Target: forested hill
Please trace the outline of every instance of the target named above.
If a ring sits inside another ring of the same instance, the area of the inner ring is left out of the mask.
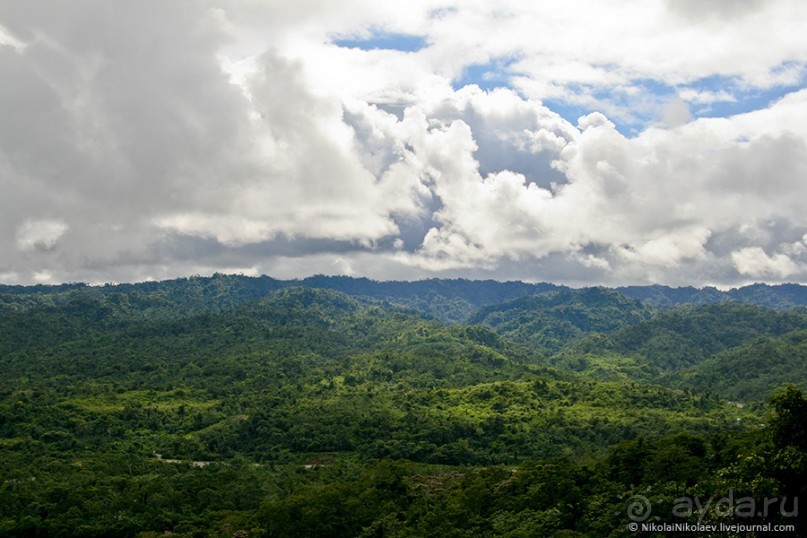
[[[411,282],[380,282],[363,278],[316,276],[300,280],[278,280],[267,276],[255,277],[217,274],[211,277],[195,277],[155,282],[94,286],[80,284],[23,286],[0,286],[0,308],[23,308],[36,305],[58,305],[67,303],[78,295],[118,303],[121,311],[133,316],[146,314],[150,317],[220,311],[257,300],[279,289],[296,287],[334,290],[354,296],[378,299],[413,308],[424,314],[446,322],[463,322],[480,307],[524,296],[555,291],[563,288],[552,284],[532,284],[520,282],[474,281],[461,279],[451,280],[435,279]]]
[[[805,528],[788,503],[767,514],[728,518],[715,510],[681,515],[673,509],[683,494],[704,500],[725,495],[758,499],[807,497],[807,368],[807,308],[786,308],[802,288],[754,287],[747,298],[782,297],[777,309],[745,302],[699,299],[660,301],[665,289],[651,288],[643,301],[622,291],[599,288],[572,289],[546,284],[432,280],[409,283],[322,276],[299,281],[217,275],[160,282],[103,286],[68,285],[0,288],[0,536],[253,537],[628,536],[637,492],[646,498],[655,522],[797,524]]]
[[[626,295],[640,300],[652,306],[670,306],[692,304],[710,304],[727,302],[731,301],[749,303],[780,310],[794,307],[807,305],[807,286],[796,284],[787,284],[771,285],[758,283],[725,291],[712,287],[699,288],[691,287],[684,287],[674,288],[661,285],[620,287],[615,290]]]
[[[409,307],[440,321],[451,323],[465,323],[482,308],[524,297],[571,290],[567,287],[548,283],[503,282],[490,280],[478,281],[462,279],[433,279],[417,281],[383,281],[341,276],[315,276],[300,280],[279,280],[267,276],[253,277],[218,274],[210,277],[195,277],[155,282],[93,286],[74,284],[23,286],[0,285],[0,308],[23,308],[35,305],[58,305],[71,301],[80,291],[83,296],[106,297],[112,301],[127,301],[119,307],[129,315],[170,316],[180,311],[185,314],[226,310],[255,300],[281,288],[296,287],[329,289],[360,297],[369,297]],[[807,286],[792,284],[771,285],[756,284],[724,291],[709,287],[700,289],[692,287],[675,288],[657,285],[614,288],[618,292],[652,307],[664,307],[732,302],[743,302],[780,310],[807,305]]]

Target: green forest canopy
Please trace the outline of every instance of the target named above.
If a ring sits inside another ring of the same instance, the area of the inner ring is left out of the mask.
[[[411,283],[328,277],[293,281],[220,275],[163,282],[109,286],[0,286],[0,535],[14,536],[256,536],[628,536],[627,500],[640,489],[652,500],[656,517],[674,522],[673,501],[683,495],[708,497],[730,491],[755,498],[800,496],[807,481],[803,423],[807,318],[801,286],[755,286],[729,292],[667,288],[573,289],[541,284],[433,280]],[[785,512],[749,519],[762,522],[799,522]],[[691,521],[725,521],[718,513],[695,514]]]

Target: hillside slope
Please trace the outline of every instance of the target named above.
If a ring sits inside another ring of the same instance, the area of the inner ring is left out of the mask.
[[[551,290],[481,307],[475,324],[444,323],[406,300],[306,286],[223,276],[144,285],[15,290],[2,296],[0,335],[0,536],[258,536],[421,536],[433,531],[446,536],[626,536],[627,508],[634,486],[652,494],[654,510],[670,512],[683,491],[706,498],[729,490],[756,497],[805,495],[803,416],[807,402],[797,387],[773,390],[784,381],[804,382],[805,311],[779,311],[744,304],[723,304],[656,310],[609,289]],[[462,300],[484,302],[494,297],[466,292]],[[771,521],[790,521],[775,513]]]

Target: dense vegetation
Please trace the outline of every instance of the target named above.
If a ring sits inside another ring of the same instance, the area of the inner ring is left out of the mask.
[[[741,303],[718,299],[660,308],[660,295],[677,296],[668,288],[634,288],[632,296],[600,288],[577,290],[542,284],[428,280],[416,283],[381,283],[360,279],[317,277],[296,282],[220,275],[164,282],[110,286],[0,287],[0,536],[335,536],[629,536],[630,506],[638,496],[652,504],[652,522],[800,523],[789,501],[768,514],[730,518],[713,508],[685,516],[675,511],[680,498],[792,498],[803,495],[807,477],[805,413],[807,311],[801,307],[802,288],[753,287]]]

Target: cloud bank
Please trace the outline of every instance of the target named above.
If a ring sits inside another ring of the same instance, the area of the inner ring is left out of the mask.
[[[209,1],[181,3],[84,0],[69,3],[9,1],[0,6],[0,281],[10,283],[70,281],[129,281],[222,271],[292,277],[331,272],[391,279],[449,276],[551,280],[575,285],[653,283],[734,285],[756,280],[807,282],[807,132],[806,47],[799,31],[807,22],[807,7],[798,1],[660,1],[568,2],[550,7],[524,2],[412,2],[372,3]]]

